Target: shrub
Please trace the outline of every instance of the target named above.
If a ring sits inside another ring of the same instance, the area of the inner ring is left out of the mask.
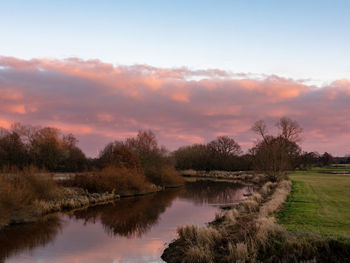
[[[123,166],[127,168],[138,168],[140,167],[140,163],[138,158],[136,154],[132,151],[130,149],[124,142],[115,141],[115,142],[110,143],[102,150],[100,154],[99,159],[100,164],[104,167],[110,166],[121,167]]]
[[[159,172],[154,174],[154,181],[158,181],[158,184],[164,186],[175,186],[182,185],[184,182],[183,178],[180,175],[173,167],[169,166],[164,166],[158,171]]]
[[[40,212],[38,207],[35,206],[36,201],[49,201],[62,197],[62,190],[53,179],[52,176],[41,174],[34,168],[27,168],[20,172],[19,171],[0,175],[0,209],[1,213],[0,218],[0,226],[5,225],[12,220],[17,221],[25,221]]]
[[[76,175],[69,183],[71,186],[78,187],[85,189],[90,192],[112,192],[121,193],[134,192],[138,192],[150,189],[151,185],[147,182],[145,176],[137,169],[129,169],[125,167],[119,167],[109,166],[98,172],[86,173],[87,174]]]
[[[39,174],[39,170],[32,167],[30,167],[25,169],[19,174],[15,176],[15,180],[20,184],[24,184],[22,185],[29,188],[27,189],[34,194],[34,199],[48,201],[58,199],[62,197],[63,193],[62,189],[54,180],[52,174],[43,173]]]

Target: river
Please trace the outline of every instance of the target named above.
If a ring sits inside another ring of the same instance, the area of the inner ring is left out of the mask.
[[[86,263],[145,262],[162,262],[160,257],[167,244],[176,237],[176,230],[178,226],[189,224],[204,225],[215,218],[215,214],[220,212],[220,206],[240,203],[245,197],[243,195],[253,190],[249,187],[223,182],[198,181],[196,182],[187,182],[184,187],[165,191],[145,196],[121,199],[112,204],[96,206],[81,210],[51,216],[41,222],[12,226],[0,231],[0,262],[17,263],[54,263],[58,262],[67,263],[82,262]]]

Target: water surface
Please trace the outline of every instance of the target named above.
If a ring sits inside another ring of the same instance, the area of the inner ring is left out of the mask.
[[[97,206],[61,215],[52,216],[47,220],[38,223],[12,226],[0,232],[0,262],[14,262],[18,263],[31,262],[49,263],[58,262],[68,263],[77,262],[91,263],[100,262],[162,262],[160,257],[167,244],[176,237],[176,227],[187,224],[203,225],[214,219],[215,215],[220,210],[219,206],[237,203],[244,199],[244,194],[252,190],[248,187],[222,182],[199,181],[187,183],[184,187],[141,197],[123,199],[112,204]]]

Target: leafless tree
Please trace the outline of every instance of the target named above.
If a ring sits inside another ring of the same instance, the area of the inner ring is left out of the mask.
[[[252,127],[251,129],[256,133],[262,137],[265,142],[267,141],[268,133],[268,132],[266,124],[263,120],[260,120],[256,122],[255,123]]]
[[[276,126],[278,127],[280,131],[280,135],[287,140],[296,143],[301,141],[301,137],[300,136],[303,130],[297,121],[291,119],[287,117],[283,117],[277,122]]]
[[[284,177],[287,171],[293,168],[293,160],[297,158],[301,153],[301,149],[297,144],[300,140],[300,136],[302,129],[299,124],[295,121],[285,117],[282,117],[277,124],[280,133],[275,136],[267,133],[267,127],[264,121],[258,121],[253,125],[252,130],[262,137],[262,140],[258,141],[255,147],[250,151],[254,154],[255,169],[266,174],[271,180],[276,181]]]

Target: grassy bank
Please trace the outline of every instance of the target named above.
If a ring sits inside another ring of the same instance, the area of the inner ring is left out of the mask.
[[[275,215],[282,206],[291,190],[291,181],[284,180],[277,183],[268,182],[264,184],[251,196],[238,206],[217,216],[215,220],[204,227],[190,226],[183,226],[178,229],[178,238],[172,242],[162,255],[163,260],[169,263],[182,262],[350,262],[350,244],[347,240],[319,235],[315,232],[304,233],[288,231],[276,222]],[[344,192],[339,194],[339,201],[343,202],[342,197]],[[337,235],[343,234],[343,229],[339,228]],[[285,211],[289,207],[285,207],[283,214],[288,215]],[[315,212],[310,207],[310,215]],[[299,211],[293,211],[297,216]]]
[[[320,169],[317,170],[296,172],[290,175],[293,184],[292,191],[282,211],[278,215],[278,222],[283,225],[286,229],[295,233],[314,233],[329,237],[342,238],[350,238],[350,196],[349,192],[350,186],[350,175],[340,175],[319,173]],[[335,167],[331,170],[337,170]]]
[[[189,225],[178,228],[178,238],[172,242],[162,255],[162,259],[169,263],[182,262],[255,262],[261,260],[265,254],[261,250],[266,250],[269,246],[270,241],[275,234],[284,234],[283,229],[275,223],[270,217],[282,204],[289,193],[291,186],[290,181],[282,181],[279,183],[266,182],[259,190],[233,209],[223,212],[212,222],[208,226],[202,227]]]

